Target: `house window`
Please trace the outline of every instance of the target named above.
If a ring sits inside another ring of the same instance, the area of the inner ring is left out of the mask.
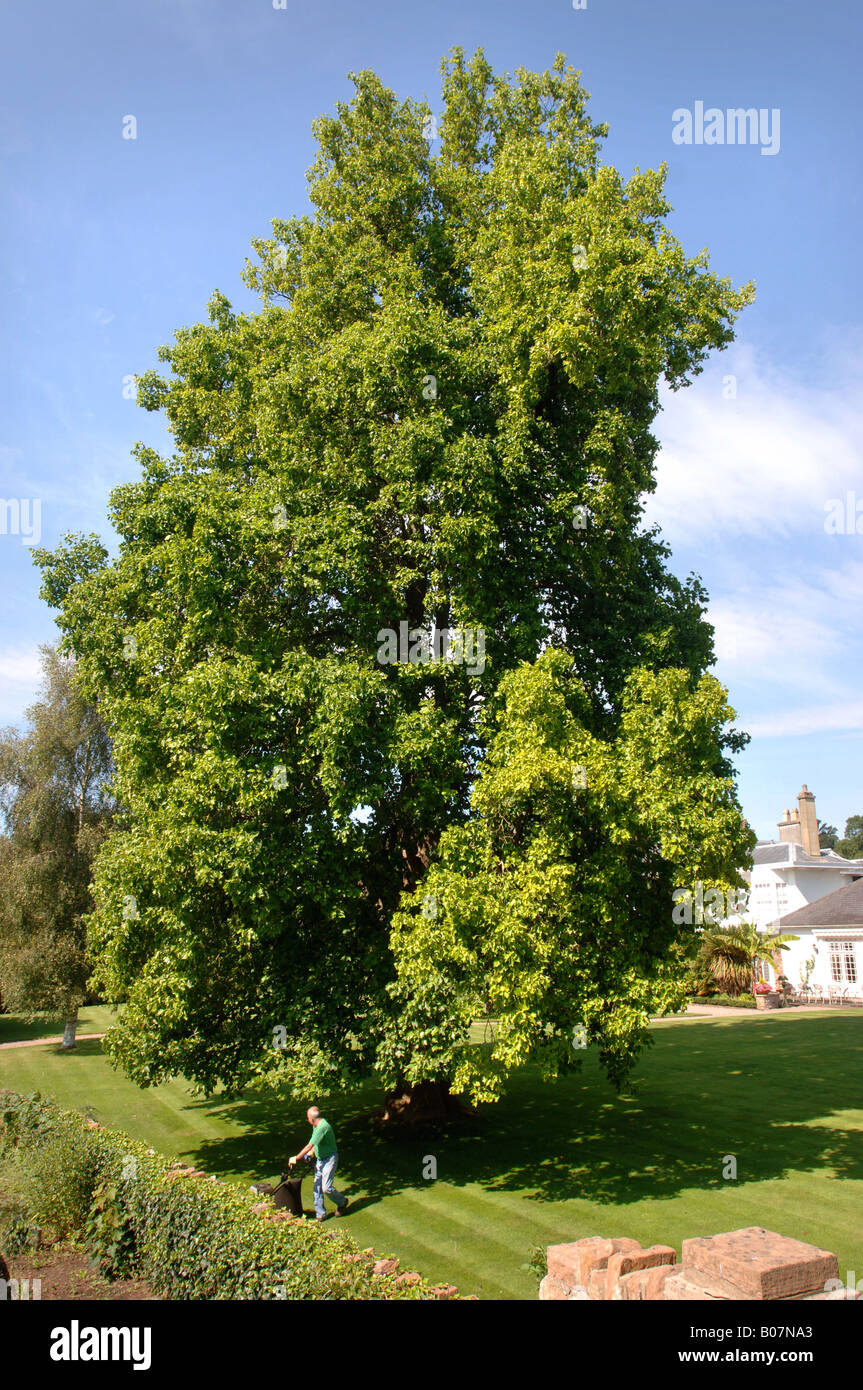
[[[830,941],[830,964],[831,980],[835,983],[845,983],[856,984],[858,980],[857,966],[855,952],[855,944],[851,941]]]

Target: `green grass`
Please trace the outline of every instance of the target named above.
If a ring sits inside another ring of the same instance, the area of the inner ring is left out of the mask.
[[[588,1050],[582,1073],[555,1086],[541,1084],[533,1067],[518,1073],[505,1100],[456,1131],[434,1138],[381,1130],[372,1117],[381,1091],[372,1085],[329,1100],[324,1109],[337,1130],[342,1158],[337,1184],[350,1195],[355,1208],[345,1223],[361,1245],[397,1254],[405,1267],[487,1298],[536,1298],[536,1281],[525,1267],[533,1247],[599,1233],[676,1245],[686,1237],[753,1225],[764,1226],[836,1251],[843,1280],[851,1269],[863,1273],[863,1113],[860,1107],[863,1013],[836,1013],[674,1020],[653,1025],[655,1044],[643,1058],[632,1091],[616,1097]],[[0,1085],[50,1095],[142,1140],[232,1181],[273,1176],[308,1137],[303,1105],[266,1096],[234,1100],[193,1098],[179,1081],[142,1092],[112,1071],[94,1040],[68,1055],[51,1046],[0,1052]],[[724,1156],[737,1156],[738,1181],[722,1180]],[[436,1157],[438,1180],[423,1180],[423,1160]]]
[[[0,1014],[0,1044],[16,1041],[32,1040],[63,1035],[63,1022],[54,1017],[39,1016],[31,1022],[18,1015]],[[78,1034],[106,1032],[116,1016],[116,1011],[107,1005],[99,1005],[80,1009]]]

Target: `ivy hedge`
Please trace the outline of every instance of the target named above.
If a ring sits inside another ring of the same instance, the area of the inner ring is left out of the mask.
[[[144,1279],[157,1294],[169,1299],[430,1300],[442,1294],[415,1274],[399,1279],[372,1273],[376,1256],[359,1250],[347,1230],[323,1230],[315,1223],[276,1210],[258,1196],[192,1171],[118,1132],[103,1128],[79,1113],[67,1111],[40,1096],[0,1091],[0,1156],[14,1158],[25,1178],[29,1214],[37,1224],[51,1226],[60,1237],[82,1240],[105,1276]]]

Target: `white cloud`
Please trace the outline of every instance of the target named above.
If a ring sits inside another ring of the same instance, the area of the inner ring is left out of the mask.
[[[858,673],[863,663],[863,645],[859,617],[863,595],[863,563],[852,562],[837,570],[801,566],[801,575],[778,582],[747,586],[711,601],[707,616],[714,626],[718,676],[727,684],[742,727],[755,736],[770,737],[787,734],[861,728],[863,710]]]
[[[659,523],[670,542],[725,545],[732,536],[786,536],[799,533],[823,534],[827,503],[855,489],[863,497],[863,415],[860,371],[850,344],[836,341],[821,364],[828,387],[768,370],[751,348],[740,347],[703,374],[688,389],[665,394],[656,430],[662,446],[657,462],[657,490],[647,501],[646,521]],[[736,386],[736,398],[726,398],[729,377]]]
[[[686,389],[666,396],[656,431],[662,444],[657,463],[657,492],[647,501],[646,520],[660,525],[678,568],[691,565],[703,574],[711,597],[708,614],[716,633],[717,673],[727,686],[741,726],[759,737],[861,729],[863,658],[863,541],[857,534],[830,534],[825,525],[832,499],[863,499],[863,354],[855,335],[836,331],[809,349],[818,373],[791,375],[775,371],[750,347],[735,347]]]
[[[792,605],[784,606],[777,598],[773,605],[764,606],[764,599],[759,599],[756,608],[746,595],[737,595],[710,603],[707,617],[715,627],[717,660],[726,676],[738,685],[777,684],[786,687],[837,694],[844,686],[825,670],[830,658],[838,656],[842,650],[841,634],[816,619],[802,615]]]
[[[825,705],[806,706],[788,710],[781,710],[764,717],[739,722],[754,737],[762,738],[779,737],[841,731],[863,731],[863,699]]]

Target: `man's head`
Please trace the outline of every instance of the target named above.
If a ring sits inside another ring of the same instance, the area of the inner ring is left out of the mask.
[[[312,1126],[315,1127],[319,1121],[321,1117],[318,1107],[312,1106],[307,1111],[307,1118]]]

